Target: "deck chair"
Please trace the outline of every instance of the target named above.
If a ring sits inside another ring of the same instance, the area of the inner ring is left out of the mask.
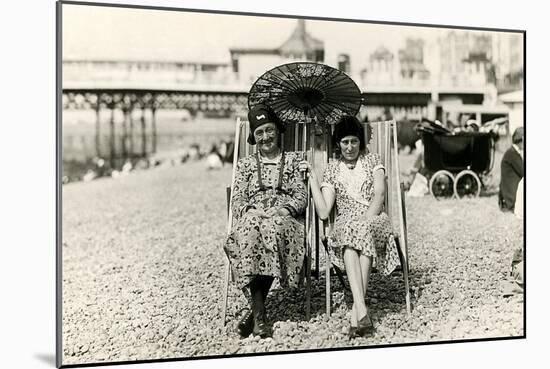
[[[319,274],[319,253],[320,239],[318,235],[320,227],[315,214],[315,210],[312,208],[313,202],[308,200],[308,204],[304,218],[305,232],[304,246],[306,250],[302,279],[302,288],[305,281],[306,298],[305,299],[305,311],[306,319],[309,320],[311,313],[311,286],[313,251],[315,255],[316,264],[315,269],[317,278]],[[231,182],[231,186],[226,188],[227,193],[227,210],[228,218],[226,231],[228,236],[232,228],[233,222],[231,196],[235,179],[235,172],[238,159],[245,157],[255,152],[256,147],[248,144],[246,141],[249,133],[249,126],[247,121],[237,118],[235,130],[233,164],[233,170]],[[304,152],[309,144],[307,131],[307,127],[302,124],[286,124],[285,132],[282,137],[281,147],[287,152],[291,151]],[[222,301],[221,314],[224,326],[226,323],[227,309],[229,297],[229,287],[230,283],[233,279],[229,260],[226,255],[226,260],[224,280],[224,297]]]
[[[395,120],[384,121],[371,123],[372,132],[372,138],[368,148],[370,152],[378,153],[386,170],[386,184],[385,209],[392,222],[393,227],[396,232],[396,242],[403,276],[405,291],[405,299],[407,314],[410,315],[411,309],[410,293],[408,276],[409,272],[406,219],[405,198],[403,185],[400,180],[400,173],[398,157],[397,129]],[[320,241],[324,246],[326,259],[329,259],[328,254],[328,246],[327,235],[329,235],[333,225],[334,213],[334,209],[329,219],[324,225],[324,235],[320,235],[321,239]],[[329,263],[327,261],[326,278],[326,313],[329,317],[331,313],[331,288]],[[324,149],[327,159],[332,156],[331,148],[330,135],[326,134]],[[336,270],[341,283],[347,288],[342,280],[341,271]],[[328,159],[322,167],[326,166]]]

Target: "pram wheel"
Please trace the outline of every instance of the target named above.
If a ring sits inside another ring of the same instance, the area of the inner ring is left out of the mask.
[[[479,178],[476,173],[470,170],[463,170],[456,176],[454,184],[454,193],[457,198],[472,197],[478,197],[481,191],[481,182]]]
[[[454,180],[453,174],[446,170],[439,170],[433,174],[430,180],[429,184],[429,188],[430,192],[436,199],[445,198],[449,198],[453,196],[454,192],[454,188],[453,184]]]

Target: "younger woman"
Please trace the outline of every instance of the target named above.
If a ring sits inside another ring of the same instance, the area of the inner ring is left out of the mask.
[[[326,220],[336,203],[336,217],[329,241],[336,263],[343,261],[349,281],[353,297],[351,320],[350,339],[359,336],[366,336],[374,332],[374,328],[365,299],[372,263],[375,259],[377,268],[383,274],[390,274],[399,263],[397,249],[389,217],[384,211],[385,181],[385,170],[377,154],[367,153],[363,127],[355,117],[345,116],[336,124],[333,136],[333,144],[340,157],[336,160],[331,160],[325,170],[321,186],[306,160],[300,163],[300,170],[307,171],[310,180],[313,199],[319,216]]]

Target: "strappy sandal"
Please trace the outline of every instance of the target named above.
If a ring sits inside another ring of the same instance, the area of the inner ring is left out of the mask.
[[[351,326],[349,332],[349,339],[351,340],[355,338],[359,337],[358,331],[358,327]]]
[[[371,335],[375,332],[375,328],[370,317],[368,313],[358,322],[357,333],[359,336],[366,337]]]

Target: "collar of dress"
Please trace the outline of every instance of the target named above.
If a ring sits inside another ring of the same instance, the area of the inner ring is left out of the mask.
[[[366,171],[364,167],[364,162],[365,158],[364,155],[360,155],[354,168],[350,170],[342,160],[339,164],[340,168],[340,179],[349,196],[356,201],[367,206],[370,204],[364,199],[362,193],[363,186],[367,179],[367,175]]]
[[[267,164],[277,164],[280,160],[282,156],[282,150],[277,156],[271,159],[268,158],[264,156],[260,153],[259,157],[262,163]]]

